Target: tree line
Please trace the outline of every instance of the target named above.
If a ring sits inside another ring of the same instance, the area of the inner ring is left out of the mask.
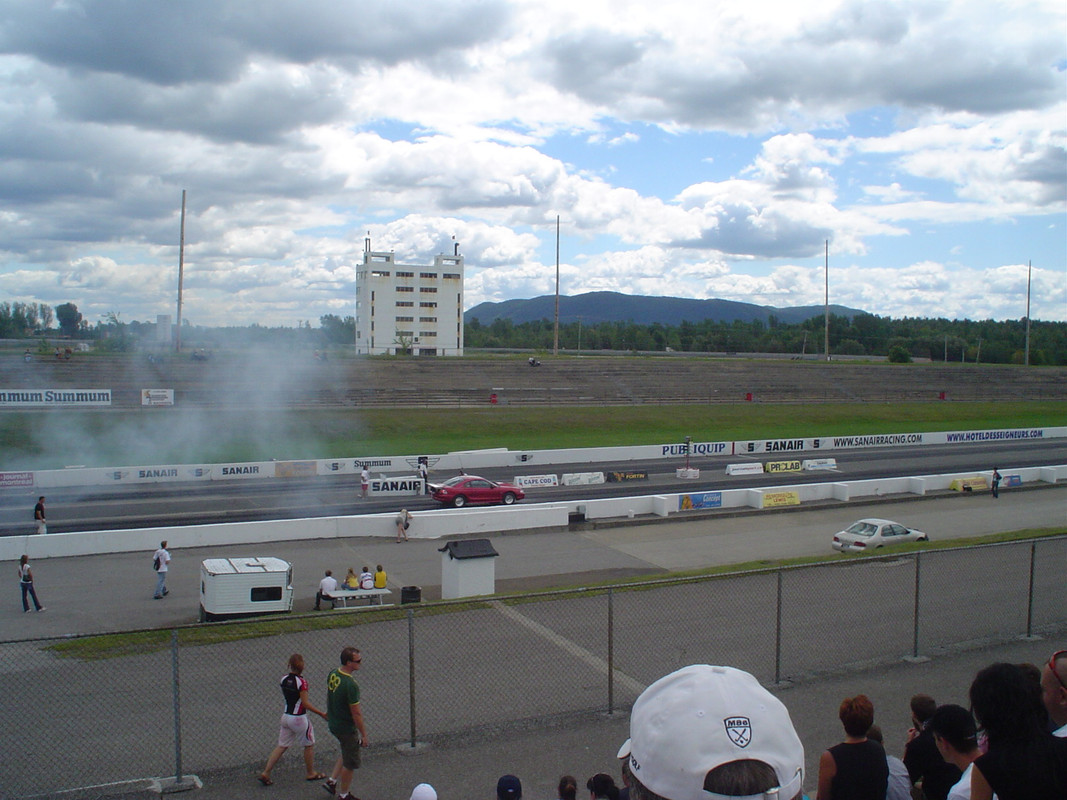
[[[831,314],[829,321],[830,355],[887,357],[894,362],[925,358],[935,361],[1023,364],[1026,341],[1026,320],[980,321],[909,317],[899,319],[859,313],[852,317]],[[640,324],[631,322],[563,323],[559,329],[559,347],[568,351],[778,353],[784,356],[813,356],[823,354],[825,337],[824,317],[819,315],[797,324],[786,324],[773,315],[766,321],[681,321],[678,325]],[[43,338],[53,334],[96,341],[96,346],[108,350],[131,350],[150,342],[160,343],[154,322],[123,322],[115,311],[106,314],[92,326],[71,302],[53,308],[41,303],[1,302],[0,307],[0,338],[15,339]],[[318,329],[307,319],[296,327],[263,325],[211,327],[182,324],[182,345],[203,347],[262,346],[309,349],[351,345],[356,337],[354,316],[321,315]],[[464,325],[466,349],[515,349],[548,351],[554,347],[554,325],[547,319],[517,324],[500,318],[485,326],[476,318]],[[1030,328],[1030,363],[1036,365],[1067,365],[1067,323],[1032,321]]]
[[[829,321],[830,355],[877,356],[903,362],[914,358],[989,363],[1023,363],[1026,341],[1026,320],[983,321],[913,318],[895,319],[862,313],[852,317],[831,315]],[[559,347],[571,351],[655,351],[749,353],[777,353],[793,356],[815,355],[824,353],[825,319],[820,315],[798,324],[787,324],[772,316],[767,320],[721,322],[709,320],[698,322],[682,321],[677,325],[604,322],[594,324],[562,323],[559,328]],[[485,326],[474,318],[465,327],[465,348],[512,348],[552,350],[554,343],[554,324],[548,319],[516,324],[500,318]],[[1031,321],[1030,332],[1030,363],[1037,365],[1067,365],[1067,323]]]

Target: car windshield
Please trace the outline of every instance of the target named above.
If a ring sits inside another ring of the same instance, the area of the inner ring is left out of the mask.
[[[873,536],[878,530],[877,526],[868,522],[860,521],[855,523],[854,523],[846,529],[847,533],[853,534],[858,536],[869,537]]]

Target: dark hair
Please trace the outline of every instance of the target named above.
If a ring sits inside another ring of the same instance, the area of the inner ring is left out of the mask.
[[[346,664],[356,655],[360,652],[358,648],[349,646],[343,649],[340,656],[340,662],[343,667]]]
[[[570,775],[565,775],[560,778],[557,789],[559,800],[576,800],[577,788],[577,783],[576,778]]]
[[[870,727],[867,732],[866,735],[868,739],[875,741],[879,743],[883,743],[883,735],[880,727],[876,724]]]
[[[920,723],[924,723],[930,719],[934,713],[937,707],[936,701],[930,695],[921,693],[915,695],[911,698],[910,705],[911,710],[914,716]]]
[[[843,725],[847,735],[855,737],[864,737],[873,723],[874,715],[874,709],[873,705],[866,695],[861,694],[853,698],[847,698],[842,701],[839,710],[839,718]]]
[[[587,780],[586,788],[592,792],[595,798],[605,798],[608,800],[618,800],[619,794],[619,790],[612,777],[604,773],[598,773]]]
[[[956,751],[962,753],[970,753],[978,748],[976,724],[970,711],[958,705],[948,704],[938,707],[927,726],[935,736],[945,740]]]
[[[1038,737],[1046,730],[1047,713],[1042,702],[1039,689],[1018,665],[999,662],[986,667],[977,673],[969,692],[971,708],[976,720],[986,732],[991,745],[1004,741],[1028,742]]]
[[[288,667],[291,672],[297,674],[302,674],[305,664],[303,656],[298,653],[293,653],[289,658],[288,663]]]
[[[728,795],[744,796],[762,793],[779,786],[780,782],[774,768],[765,762],[751,759],[745,759],[724,763],[707,773],[703,787],[705,791]]]

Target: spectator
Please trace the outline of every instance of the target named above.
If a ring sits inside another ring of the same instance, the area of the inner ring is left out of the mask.
[[[45,514],[45,496],[40,496],[35,506],[34,513],[35,528],[38,535],[43,535],[47,533],[47,524]]]
[[[587,780],[587,788],[590,792],[590,800],[618,800],[619,796],[619,790],[614,781],[610,776],[604,773],[598,773]]]
[[[617,754],[617,757],[620,763],[620,772],[623,784],[620,789],[619,800],[630,800],[630,795],[631,777],[628,765],[630,752],[630,741],[628,738],[620,748]]]
[[[522,790],[521,783],[518,777],[508,774],[500,777],[498,781],[496,790],[498,800],[521,800],[522,796]]]
[[[691,800],[708,792],[740,796],[775,791],[780,800],[801,798],[804,773],[804,751],[784,705],[759,684],[751,674],[730,667],[692,664],[659,679],[643,691],[633,706],[630,722],[629,768],[631,775],[630,797],[634,800]]]
[[[338,586],[336,579],[332,577],[332,571],[328,569],[324,572],[324,577],[320,582],[319,588],[316,594],[316,598],[314,610],[321,610],[321,604],[323,600],[331,601],[331,609],[336,609],[336,600],[331,596]]]
[[[1067,797],[1067,738],[1054,737],[1048,730],[1048,715],[1031,680],[1016,664],[995,663],[979,671],[970,688],[970,700],[976,723],[987,732],[988,750],[973,762],[971,777],[971,800],[991,800],[994,793],[1001,800],[1044,800]]]
[[[426,783],[421,783],[413,789],[409,800],[438,800],[438,796],[434,788],[430,785]]]
[[[937,747],[945,761],[954,765],[961,770],[961,778],[948,792],[948,800],[970,800],[970,794],[972,763],[982,753],[978,747],[977,730],[973,717],[969,711],[958,705],[949,704],[938,707],[928,722],[928,728],[932,733]]]
[[[886,796],[886,800],[912,800],[912,783],[907,769],[902,760],[886,753],[886,759],[889,772]],[[884,746],[882,731],[878,725],[872,725],[867,734],[868,738]]]
[[[161,599],[170,593],[166,586],[166,580],[168,576],[169,568],[169,564],[172,559],[167,547],[167,541],[163,540],[153,556],[153,567],[157,574],[157,581],[153,597],[156,599]]]
[[[1058,737],[1067,737],[1067,678],[1067,650],[1060,650],[1053,654],[1043,669],[1041,677],[1042,699],[1054,727],[1054,735]]]
[[[868,698],[862,694],[852,698],[846,698],[840,705],[839,716],[845,731],[845,740],[824,752],[820,760],[818,782],[818,800],[884,800],[887,792],[889,772],[884,750],[880,744],[867,738],[867,732],[873,723],[874,707]]]
[[[46,610],[39,602],[34,586],[32,570],[28,561],[28,555],[23,554],[20,558],[18,572],[24,613],[29,611],[29,607],[27,596],[31,597],[36,611],[38,612]]]
[[[577,792],[577,781],[573,776],[565,775],[560,778],[557,789],[557,794],[558,800],[576,800]]]
[[[407,531],[410,526],[411,514],[407,509],[402,509],[394,520],[396,527],[396,542],[407,541],[408,537]]]
[[[316,708],[308,699],[308,684],[302,674],[306,665],[302,654],[295,653],[290,656],[288,663],[288,673],[280,682],[285,705],[281,720],[277,745],[270,754],[263,770],[258,777],[259,782],[265,786],[273,785],[271,771],[290,746],[297,744],[302,745],[307,781],[317,781],[328,777],[314,769],[314,730],[307,713],[312,712],[326,719],[326,712]]]
[[[363,465],[360,475],[361,489],[361,498],[366,499],[368,495],[370,483],[370,474],[366,465]]]
[[[354,569],[350,567],[347,571],[345,578],[341,583],[341,588],[348,590],[354,590],[360,588],[359,576],[355,573]]]
[[[958,767],[947,762],[938,750],[932,733],[926,728],[937,707],[935,700],[929,694],[917,694],[912,697],[910,702],[912,726],[909,730],[903,757],[903,761],[908,770],[912,783],[920,782],[925,800],[946,800],[950,788],[959,781],[961,773]]]

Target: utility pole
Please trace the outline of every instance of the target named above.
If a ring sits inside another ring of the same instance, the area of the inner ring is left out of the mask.
[[[556,225],[556,277],[555,310],[554,337],[553,356],[558,355],[559,339],[559,313],[560,291],[560,260],[559,256],[560,248],[560,218],[557,214]]]
[[[829,328],[828,278],[828,240],[825,240],[825,247],[824,290],[824,343],[825,357],[826,361],[830,361]]]
[[[1030,340],[1030,308],[1031,286],[1032,262],[1028,260],[1028,276],[1027,291],[1026,314],[1025,344],[1024,355],[1024,366],[1029,366]]]
[[[183,288],[185,221],[186,209],[186,190],[182,189],[179,253],[178,284],[175,344],[176,352],[181,353],[182,300]]]

